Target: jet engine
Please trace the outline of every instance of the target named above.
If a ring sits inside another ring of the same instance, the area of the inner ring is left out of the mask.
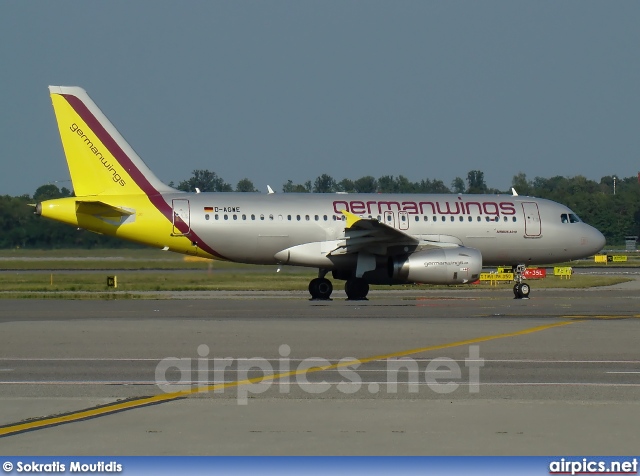
[[[399,257],[391,257],[389,261],[389,275],[394,280],[414,283],[433,284],[462,284],[476,281],[479,277],[482,267],[482,256],[479,250],[466,247],[456,247],[458,248],[436,249],[416,252],[407,256]]]

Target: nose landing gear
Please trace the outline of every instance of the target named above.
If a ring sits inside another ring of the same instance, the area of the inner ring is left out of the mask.
[[[513,288],[514,295],[514,299],[529,299],[530,290],[530,286],[526,283],[523,282],[523,275],[526,270],[526,265],[522,264],[513,267],[514,277],[516,283]]]
[[[513,290],[515,298],[516,299],[529,299],[530,287],[527,283],[516,283],[514,286]]]

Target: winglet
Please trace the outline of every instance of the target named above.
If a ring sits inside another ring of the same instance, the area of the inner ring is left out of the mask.
[[[352,213],[345,210],[340,211],[346,218],[346,228],[350,228],[354,226],[357,222],[361,220],[362,219],[358,216]]]
[[[513,197],[514,196],[518,196],[518,194],[515,189],[515,188],[512,187],[511,189]]]
[[[267,184],[268,194],[273,194],[275,193],[273,189],[268,185]]]

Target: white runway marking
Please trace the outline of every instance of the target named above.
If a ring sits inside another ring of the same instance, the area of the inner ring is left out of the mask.
[[[582,386],[587,387],[640,387],[640,383],[620,383],[598,382],[489,382],[487,383],[479,383],[480,386],[506,387],[525,386],[569,386],[578,387]],[[119,385],[156,386],[156,381],[0,381],[0,385],[63,385],[67,386],[78,385],[103,385],[108,386]],[[383,387],[391,383],[384,381],[370,381],[364,380],[358,383],[346,381],[327,381],[320,382],[305,382],[303,386],[312,385],[335,385],[339,384],[346,385],[359,385],[363,387],[372,383],[377,384]],[[163,384],[163,387],[169,388],[175,386],[176,388],[185,386],[214,385],[228,383],[234,383],[235,379],[226,381],[213,381],[201,382],[193,381],[174,384]],[[295,385],[291,382],[288,383],[269,380],[264,383],[275,385]],[[409,382],[401,381],[396,382],[392,382],[393,385],[404,386]],[[412,382],[412,385],[417,385],[422,386],[431,384],[426,382]],[[466,382],[453,382],[460,386],[467,386],[472,384]]]
[[[79,362],[90,361],[119,362],[117,361],[132,362],[158,361],[168,358],[191,358],[195,360],[203,360],[214,361],[223,358],[222,356],[215,357],[211,357],[204,359],[196,355],[187,355],[182,357],[170,356],[165,356],[153,358],[110,358],[106,357],[64,358],[0,357],[0,362],[31,361],[60,362]],[[556,360],[534,359],[484,359],[480,361],[487,363],[521,363],[562,364],[572,363],[579,364],[640,364],[640,360]],[[323,362],[328,361],[332,363],[338,363],[342,358],[324,358],[313,357],[309,358],[305,358],[287,359],[291,362],[315,362],[313,361]],[[245,361],[253,359],[257,357],[270,361],[276,361],[282,358],[277,356],[273,357],[263,357],[259,356],[249,357],[234,357],[225,355],[224,357],[231,357],[236,361]],[[395,360],[401,361],[404,360],[412,360],[416,362],[430,362],[434,359],[415,359],[403,357]],[[452,359],[452,361],[459,362],[473,362],[476,360],[462,359]]]

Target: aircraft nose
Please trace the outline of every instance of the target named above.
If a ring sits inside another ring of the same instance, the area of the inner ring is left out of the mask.
[[[604,248],[605,244],[606,244],[606,240],[603,234],[598,230],[592,227],[588,227],[590,228],[587,238],[588,242],[588,246],[592,247],[592,252],[593,254],[597,253]]]

